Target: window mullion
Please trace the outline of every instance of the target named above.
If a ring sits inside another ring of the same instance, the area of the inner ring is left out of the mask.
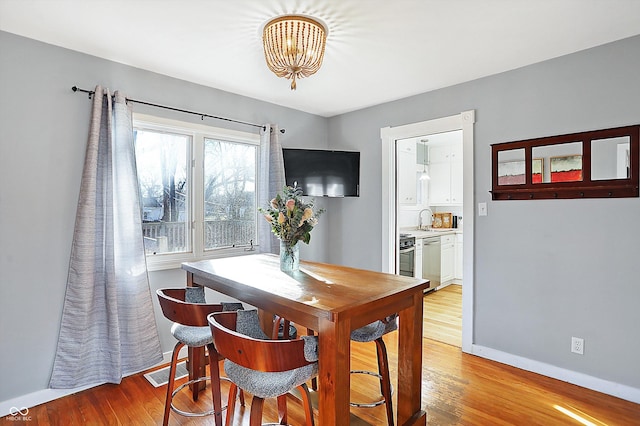
[[[194,133],[193,159],[192,163],[193,177],[193,201],[192,228],[194,255],[199,259],[204,253],[204,163],[204,136],[200,133]]]

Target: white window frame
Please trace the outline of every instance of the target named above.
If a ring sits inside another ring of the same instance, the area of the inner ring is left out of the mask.
[[[154,131],[175,133],[190,136],[191,140],[188,153],[192,165],[187,169],[188,193],[190,198],[189,211],[191,251],[182,253],[164,253],[146,256],[148,270],[153,271],[171,269],[179,269],[182,262],[233,256],[254,253],[246,250],[250,245],[208,250],[204,251],[204,138],[210,139],[242,143],[256,146],[256,191],[258,186],[260,149],[260,136],[256,134],[170,119],[145,114],[133,113],[133,125],[135,129],[146,129]],[[256,228],[258,224],[257,203],[257,193],[256,196]],[[259,245],[257,234],[254,247]]]

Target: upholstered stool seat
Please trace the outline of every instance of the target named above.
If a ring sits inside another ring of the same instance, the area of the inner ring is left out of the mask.
[[[250,369],[243,367],[225,359],[224,366],[227,377],[232,381],[240,388],[254,395],[264,399],[277,397],[284,394],[306,382],[318,374],[318,367],[317,363],[287,371],[279,372],[263,372]]]
[[[185,326],[181,324],[174,323],[171,329],[171,334],[178,340],[188,346],[195,347],[200,347],[205,346],[213,341],[209,327],[197,327]]]
[[[379,338],[388,333],[397,330],[397,326],[396,315],[389,317],[383,321],[379,320],[352,331],[351,336],[351,340],[365,343],[374,341]]]

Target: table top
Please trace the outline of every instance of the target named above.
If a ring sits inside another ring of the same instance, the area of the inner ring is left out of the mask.
[[[384,308],[385,303],[405,297],[410,298],[418,287],[421,291],[430,285],[427,280],[347,267],[337,265],[304,261],[300,262],[300,270],[293,272],[282,272],[279,268],[279,257],[271,254],[250,255],[183,263],[181,268],[202,278],[215,282],[215,290],[263,309],[271,310],[268,304],[272,303],[273,312],[280,312],[283,306],[289,310],[303,310],[305,314],[335,322],[337,315],[356,317],[361,313],[373,311],[372,304],[381,306],[378,312],[383,316],[389,314]],[[371,320],[370,315],[365,315],[364,319],[355,321],[355,327],[360,323],[365,324]],[[265,300],[267,293],[269,300]]]

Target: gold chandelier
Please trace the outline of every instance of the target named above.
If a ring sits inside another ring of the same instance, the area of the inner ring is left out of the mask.
[[[265,26],[263,32],[263,44],[266,63],[270,70],[279,77],[284,77],[291,80],[291,90],[296,90],[296,79],[307,77],[317,72],[321,66],[323,61],[327,31],[326,27],[318,21],[308,17],[296,15],[284,15],[269,21]]]

